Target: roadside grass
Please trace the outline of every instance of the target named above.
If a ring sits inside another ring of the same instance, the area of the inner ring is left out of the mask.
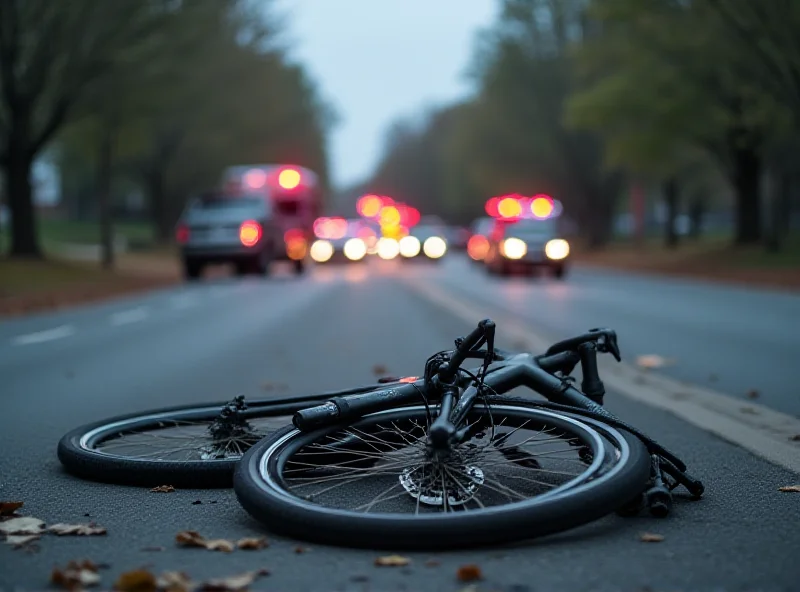
[[[779,252],[770,252],[763,246],[733,247],[728,237],[712,236],[693,241],[685,240],[674,249],[665,248],[662,239],[653,238],[640,245],[629,242],[615,242],[602,251],[592,252],[577,244],[574,253],[574,261],[593,266],[615,268],[623,270],[700,277],[707,279],[787,288],[795,290],[800,288],[800,233],[789,237]]]
[[[85,244],[96,244],[100,242],[100,228],[98,223],[94,221],[78,221],[40,218],[37,222],[40,240],[45,251],[50,252],[57,250],[57,246],[62,243]],[[114,224],[114,231],[117,236],[122,236],[130,243],[141,245],[149,245],[155,242],[154,232],[150,224],[138,222],[122,222]],[[10,239],[10,231],[8,227],[0,228],[0,251],[6,252]]]

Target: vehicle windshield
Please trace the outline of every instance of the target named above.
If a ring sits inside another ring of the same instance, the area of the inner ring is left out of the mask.
[[[191,204],[189,208],[189,213],[234,212],[240,211],[243,215],[262,215],[266,213],[268,205],[263,197],[250,195],[236,196],[224,194],[209,194],[196,199]]]
[[[505,234],[509,237],[516,237],[522,239],[531,239],[551,237],[556,233],[556,228],[555,219],[550,219],[542,220],[525,220],[508,225]]]

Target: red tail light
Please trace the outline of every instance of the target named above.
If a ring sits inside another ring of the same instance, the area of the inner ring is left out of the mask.
[[[298,240],[305,240],[306,233],[299,229],[288,229],[284,234],[284,240],[287,244],[294,241]]]
[[[246,221],[241,224],[239,235],[241,243],[247,247],[251,247],[257,244],[260,240],[262,236],[262,227],[257,221]]]
[[[182,224],[177,227],[176,232],[176,240],[179,244],[183,244],[187,243],[190,237],[190,231],[188,225]]]
[[[468,240],[467,249],[468,254],[473,260],[480,261],[484,259],[489,250],[489,242],[485,236],[475,234]]]

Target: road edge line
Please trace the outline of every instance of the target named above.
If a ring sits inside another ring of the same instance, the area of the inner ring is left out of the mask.
[[[648,371],[643,371],[626,363],[618,364],[605,356],[600,362],[603,380],[609,389],[629,398],[656,408],[667,411],[698,428],[711,433],[781,467],[800,474],[800,442],[793,442],[790,438],[800,433],[800,419],[749,401],[744,401],[704,388],[688,384]],[[500,325],[503,336],[520,342],[520,349],[543,351],[558,339],[549,339],[520,319],[514,319],[512,313],[496,309],[488,313],[479,305],[471,303],[445,289],[414,278],[402,277],[401,281],[417,295],[472,325],[482,318],[490,317]]]

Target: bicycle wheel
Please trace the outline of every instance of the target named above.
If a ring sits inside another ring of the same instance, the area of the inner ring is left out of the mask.
[[[290,424],[292,415],[299,410],[329,400],[330,393],[308,397],[276,399],[261,399],[245,402],[243,396],[226,403],[214,403],[167,408],[116,417],[82,426],[64,435],[59,442],[57,452],[59,460],[68,472],[82,478],[109,483],[145,486],[169,485],[194,488],[230,487],[235,465],[250,446],[277,429]]]
[[[612,512],[643,492],[650,475],[650,457],[641,442],[631,435],[596,422],[524,405],[506,404],[475,406],[468,418],[468,438],[445,459],[434,460],[426,453],[425,438],[429,417],[426,406],[407,407],[369,415],[353,423],[304,434],[290,426],[253,445],[236,468],[233,487],[240,502],[251,515],[278,533],[321,543],[374,548],[447,548],[501,543],[538,537],[580,526]],[[558,457],[564,452],[576,458]]]

